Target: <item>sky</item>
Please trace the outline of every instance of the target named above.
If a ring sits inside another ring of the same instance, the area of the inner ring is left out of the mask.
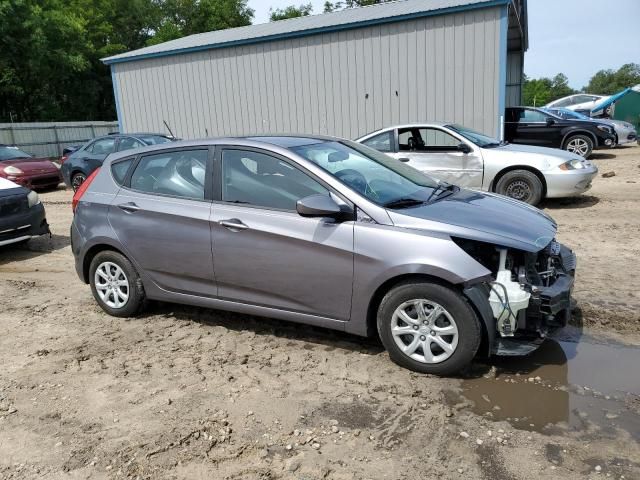
[[[586,85],[593,74],[602,69],[616,69],[626,63],[640,63],[640,0],[528,0],[529,26],[529,49],[525,55],[525,72],[530,78],[551,77],[558,73],[563,73],[568,77],[570,86],[578,90]],[[249,6],[255,10],[254,23],[264,23],[269,21],[269,8],[283,8],[292,4],[308,3],[310,0],[249,0]],[[311,0],[315,14],[323,12],[324,0]]]

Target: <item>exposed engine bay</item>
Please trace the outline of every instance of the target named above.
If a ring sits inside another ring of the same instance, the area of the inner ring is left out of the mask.
[[[540,251],[533,253],[498,246],[476,241],[457,238],[453,240],[467,253],[491,272],[492,281],[485,283],[488,299],[496,324],[496,330],[499,337],[493,353],[504,354],[515,354],[510,352],[500,352],[500,346],[508,344],[508,339],[529,340],[544,339],[550,332],[567,324],[571,311],[571,291],[573,286],[576,264],[576,256],[569,248],[553,240]]]

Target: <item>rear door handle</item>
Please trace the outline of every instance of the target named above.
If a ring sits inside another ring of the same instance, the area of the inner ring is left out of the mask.
[[[245,230],[249,228],[249,227],[240,220],[236,218],[231,218],[233,219],[220,220],[219,223],[220,225],[232,230]]]
[[[401,162],[405,162],[405,163],[410,161],[410,159],[406,157],[402,157],[397,159]]]
[[[118,207],[126,212],[132,213],[141,210],[141,208],[134,203],[132,202],[127,203],[118,205]]]

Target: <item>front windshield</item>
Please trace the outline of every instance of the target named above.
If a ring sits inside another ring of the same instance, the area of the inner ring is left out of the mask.
[[[592,118],[578,112],[573,111],[569,109],[563,109],[558,109],[549,111],[549,113],[557,115],[565,119],[573,119],[592,120]]]
[[[23,158],[30,158],[30,155],[22,151],[16,147],[2,146],[0,149],[0,161],[16,159]]]
[[[390,208],[396,207],[400,208],[420,204],[439,197],[431,194],[442,189],[444,184],[439,186],[437,181],[417,170],[395,159],[368,147],[351,141],[327,141],[314,144],[290,147],[290,149],[304,158],[316,164],[374,203]]]
[[[453,130],[468,140],[480,147],[483,148],[499,146],[501,144],[499,140],[480,133],[470,129],[457,124],[446,125],[447,127]]]

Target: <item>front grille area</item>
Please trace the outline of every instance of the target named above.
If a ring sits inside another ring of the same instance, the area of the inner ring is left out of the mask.
[[[0,197],[0,216],[7,216],[17,214],[28,210],[28,201],[26,195],[10,195],[12,196]]]

